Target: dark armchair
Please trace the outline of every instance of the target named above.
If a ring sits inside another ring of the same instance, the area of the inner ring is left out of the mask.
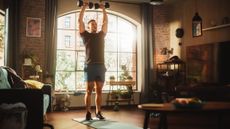
[[[43,91],[38,89],[1,89],[0,92],[0,104],[5,103],[16,103],[21,102],[25,104],[28,111],[27,120],[26,129],[43,129],[45,126],[50,128],[53,129],[53,126],[49,124],[44,123],[43,118]]]

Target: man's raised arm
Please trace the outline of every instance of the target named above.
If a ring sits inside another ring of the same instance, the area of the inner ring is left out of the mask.
[[[103,20],[102,27],[102,31],[105,33],[107,33],[108,25],[108,18],[107,13],[105,9],[104,5],[100,4],[102,5],[100,6],[102,10],[103,14]]]
[[[84,1],[83,6],[82,5],[81,9],[78,20],[79,28],[79,32],[82,33],[85,31],[85,26],[83,20],[85,10],[88,5],[88,2],[86,1]]]

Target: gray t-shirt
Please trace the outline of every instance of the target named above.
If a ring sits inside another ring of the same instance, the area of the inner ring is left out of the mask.
[[[105,39],[104,41],[105,33],[102,31],[101,31],[97,33],[90,33],[87,31],[82,32],[84,33],[80,33],[81,36],[83,40],[83,42],[85,46],[86,51],[85,55],[86,53],[86,58],[85,63],[88,64],[96,64],[94,63],[104,64],[104,47]]]

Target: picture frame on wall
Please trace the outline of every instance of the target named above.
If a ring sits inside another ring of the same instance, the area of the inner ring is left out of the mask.
[[[41,18],[37,18],[27,17],[26,22],[26,36],[29,37],[41,37]]]

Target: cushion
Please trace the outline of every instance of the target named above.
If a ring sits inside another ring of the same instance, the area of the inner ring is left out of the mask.
[[[37,89],[42,89],[42,88],[44,85],[44,83],[34,80],[25,80],[25,82],[30,88]]]
[[[0,117],[1,115],[0,124],[0,129],[24,129],[26,127],[27,113],[26,105],[23,103],[21,102],[17,102],[19,103],[9,104],[4,103],[0,105]]]
[[[2,67],[0,67],[0,89],[10,89],[11,87],[8,81],[7,77],[8,75],[6,70]]]

